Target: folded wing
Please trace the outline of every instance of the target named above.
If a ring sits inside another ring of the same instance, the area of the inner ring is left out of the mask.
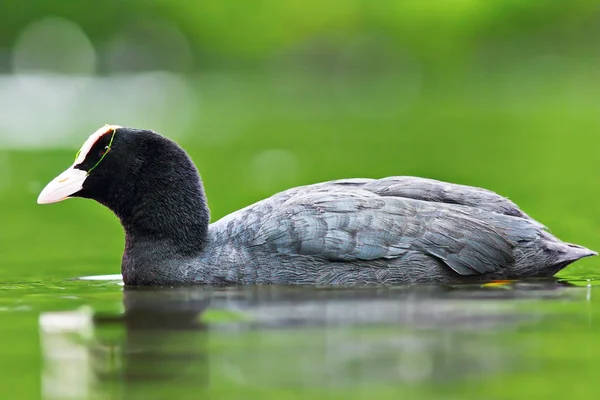
[[[482,274],[494,271],[514,262],[513,249],[519,242],[534,240],[543,228],[540,224],[526,216],[510,201],[492,192],[475,188],[462,189],[457,185],[411,177],[395,177],[378,180],[357,179],[331,182],[294,189],[268,199],[269,216],[261,219],[260,227],[253,235],[252,244],[280,254],[301,255],[341,262],[357,262],[400,257],[408,251],[418,251],[440,260],[460,275]]]

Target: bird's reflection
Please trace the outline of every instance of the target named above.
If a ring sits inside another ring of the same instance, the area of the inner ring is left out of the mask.
[[[562,298],[576,292],[554,279],[488,286],[415,286],[373,289],[314,289],[272,286],[220,288],[201,287],[164,289],[124,289],[124,312],[120,315],[97,315],[89,308],[66,312],[48,313],[40,315],[40,329],[45,366],[43,380],[44,398],[107,398],[141,396],[162,393],[181,398],[208,390],[237,387],[320,387],[328,390],[365,385],[454,381],[526,365],[519,361],[521,350],[510,341],[510,333],[524,324],[533,324],[544,317],[543,311],[519,311],[520,300]]]
[[[122,369],[116,378],[129,382],[171,381],[176,380],[184,381],[188,380],[199,386],[205,385],[207,381],[207,354],[205,347],[206,336],[203,332],[208,328],[200,319],[200,315],[210,304],[210,292],[194,290],[162,290],[164,291],[125,289],[124,294],[125,314],[120,318],[96,315],[94,325],[100,330],[112,324],[124,327],[125,331],[121,345]]]

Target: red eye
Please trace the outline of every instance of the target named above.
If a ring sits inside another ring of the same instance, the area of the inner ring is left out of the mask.
[[[110,152],[110,147],[106,146],[103,150],[102,149],[100,153],[102,156],[105,155],[109,150]]]

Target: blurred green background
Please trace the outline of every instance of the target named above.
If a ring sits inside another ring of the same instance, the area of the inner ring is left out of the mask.
[[[2,274],[7,277],[37,275],[61,277],[118,272],[123,239],[118,222],[108,211],[89,201],[76,200],[41,208],[34,200],[45,183],[65,168],[88,135],[105,123],[153,129],[179,141],[191,153],[205,181],[213,220],[271,194],[293,186],[344,177],[380,177],[390,175],[415,175],[489,188],[512,199],[561,238],[600,250],[597,173],[600,161],[596,154],[600,139],[600,49],[596,40],[600,31],[600,4],[596,1],[451,0],[423,2],[339,0],[321,1],[194,2],[178,1],[108,1],[101,3],[34,0],[27,2],[0,2],[0,182]],[[593,258],[570,267],[598,276]],[[41,269],[38,262],[60,266]],[[33,262],[23,253],[40,255]]]
[[[11,309],[44,293],[43,284],[48,280],[119,272],[124,237],[116,217],[96,203],[79,199],[42,207],[34,201],[44,185],[71,163],[76,151],[91,133],[105,123],[153,129],[180,142],[192,156],[204,179],[213,220],[286,188],[337,178],[415,175],[488,188],[508,197],[562,238],[600,251],[599,158],[600,135],[600,2],[591,0],[553,1],[494,0],[382,1],[354,0],[226,1],[202,2],[157,0],[143,1],[4,0],[0,2],[0,262],[3,304]],[[26,353],[30,342],[20,340],[3,357],[22,357],[14,369],[15,378],[2,380],[8,394],[11,385],[32,385],[20,379],[38,362],[38,355]],[[583,279],[600,279],[599,260],[585,259],[566,269],[561,276]],[[21,332],[34,330],[37,322],[10,315],[4,340],[11,341]],[[120,294],[114,291],[111,304],[120,304]],[[34,294],[25,301],[22,296],[32,290]]]

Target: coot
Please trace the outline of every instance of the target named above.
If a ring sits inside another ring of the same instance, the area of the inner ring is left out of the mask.
[[[194,164],[185,151],[174,142],[152,131],[107,125],[94,133],[86,140],[72,165],[48,184],[39,195],[38,203],[51,203],[74,197],[93,199],[111,209],[120,220],[125,232],[125,249],[122,260],[122,275],[126,285],[256,284],[368,285],[372,284],[441,283],[550,276],[580,258],[598,254],[590,249],[560,241],[508,199],[484,189],[407,176],[378,179],[345,179],[292,188],[233,213],[211,224],[202,181]]]

